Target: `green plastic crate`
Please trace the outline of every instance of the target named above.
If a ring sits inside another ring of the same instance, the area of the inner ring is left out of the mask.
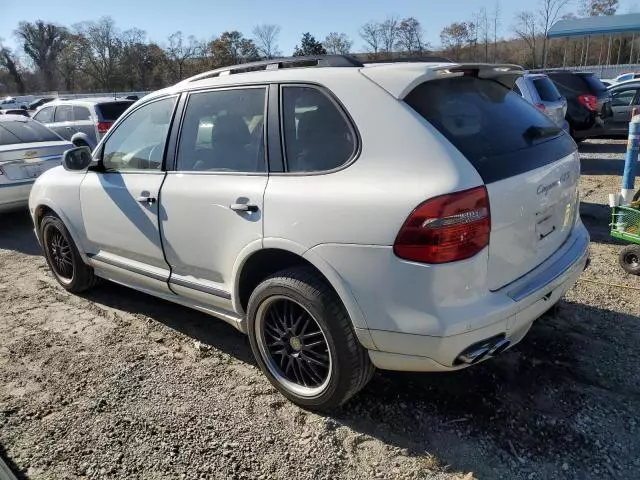
[[[611,235],[616,238],[640,245],[640,209],[628,206],[617,206],[612,208]]]

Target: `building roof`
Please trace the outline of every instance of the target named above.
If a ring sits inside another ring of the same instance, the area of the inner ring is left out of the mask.
[[[555,23],[549,30],[547,34],[548,39],[549,38],[596,35],[601,34],[607,34],[640,32],[640,14],[627,14],[623,15],[602,16],[562,20]]]

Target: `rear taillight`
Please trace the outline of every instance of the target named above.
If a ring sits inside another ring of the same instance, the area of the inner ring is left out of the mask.
[[[99,133],[102,134],[106,134],[109,129],[112,126],[113,122],[98,122],[97,127]]]
[[[579,103],[589,110],[593,112],[597,111],[597,106],[598,100],[596,96],[587,94],[589,95],[580,95],[578,98]]]
[[[544,112],[546,110],[546,106],[544,104],[540,103],[536,103],[535,106],[539,111]]]
[[[474,256],[489,244],[490,228],[490,215],[488,194],[485,186],[434,198],[421,204],[411,213],[398,234],[394,246],[394,254],[403,259],[418,262],[437,264],[463,260]]]

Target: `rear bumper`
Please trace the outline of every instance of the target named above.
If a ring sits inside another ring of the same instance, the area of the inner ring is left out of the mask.
[[[0,184],[0,212],[12,211],[18,209],[27,208],[28,204],[29,195],[34,182],[32,179],[27,181],[23,181],[5,184]]]
[[[533,322],[550,308],[574,285],[588,262],[589,234],[579,219],[570,236],[554,254],[534,270],[499,290],[491,292],[487,288],[487,252],[483,252],[466,261],[440,265],[420,264],[398,260],[390,247],[346,245],[321,245],[312,249],[335,269],[343,283],[344,290],[350,292],[364,315],[366,327],[355,330],[360,341],[367,350],[374,364],[381,369],[412,371],[439,371],[456,370],[467,365],[457,365],[456,358],[472,345],[498,335],[502,336],[514,345],[524,337]]]
[[[465,333],[444,337],[437,337],[405,334],[396,332],[370,331],[372,340],[380,351],[369,350],[370,358],[376,367],[389,370],[414,371],[449,371],[464,368],[469,365],[455,361],[470,346],[494,337],[505,338],[509,343],[509,348],[522,340],[535,320],[556,304],[575,283],[588,264],[589,256],[589,236],[581,224],[578,235],[573,235],[561,250],[540,266],[524,277],[496,292],[495,295],[506,295],[515,302],[516,311],[488,326]],[[489,354],[484,359],[490,358]]]

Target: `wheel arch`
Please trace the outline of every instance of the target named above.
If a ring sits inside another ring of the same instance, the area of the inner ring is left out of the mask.
[[[252,248],[236,265],[234,277],[233,301],[234,309],[244,315],[251,294],[257,285],[270,275],[284,269],[299,265],[310,267],[318,273],[336,293],[345,307],[359,340],[364,347],[370,349],[376,349],[369,334],[365,318],[348,286],[335,269],[313,251],[293,242],[282,239],[264,239],[262,248]]]
[[[67,230],[71,236],[82,259],[86,263],[90,262],[87,256],[81,247],[83,244],[69,219],[56,204],[48,200],[40,200],[37,204],[33,212],[33,216],[36,236],[41,244],[42,240],[40,236],[40,230],[42,219],[48,214],[52,214],[58,217],[64,224]]]

